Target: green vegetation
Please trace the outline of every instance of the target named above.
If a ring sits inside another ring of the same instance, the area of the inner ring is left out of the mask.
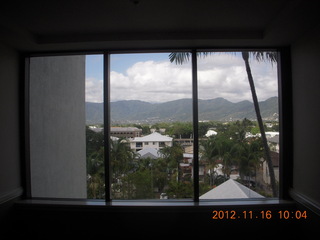
[[[183,169],[180,164],[185,163],[183,158],[184,148],[175,141],[172,147],[165,147],[159,150],[160,157],[155,159],[151,158],[142,158],[130,148],[127,139],[111,140],[110,153],[111,181],[111,193],[113,199],[159,199],[161,193],[165,193],[170,198],[193,198],[193,186],[192,171],[189,169]],[[257,169],[261,163],[261,159],[264,155],[263,145],[260,137],[247,137],[246,133],[250,133],[256,132],[258,123],[245,119],[240,121],[226,123],[214,121],[199,123],[199,135],[201,139],[199,143],[199,164],[204,167],[205,173],[199,182],[200,195],[206,192],[227,180],[233,172],[238,172],[241,180],[245,185],[248,178],[255,176]],[[95,132],[86,127],[87,145],[87,188],[88,198],[100,199],[105,197],[104,189],[105,187],[104,180],[104,141],[102,132]],[[175,123],[158,123],[151,126],[143,125],[129,125],[143,129],[143,134],[149,134],[151,128],[158,130],[165,129],[165,134],[172,136],[174,138],[192,138],[193,133],[192,128],[192,123],[188,122],[177,122]],[[208,129],[213,129],[219,134],[208,137],[204,137]],[[216,169],[218,165],[222,166],[221,170],[223,174],[218,175]],[[267,131],[278,125],[274,123],[271,128],[264,127]]]

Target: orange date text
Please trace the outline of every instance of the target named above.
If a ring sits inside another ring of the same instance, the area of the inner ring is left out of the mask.
[[[247,210],[243,211],[229,210],[213,210],[212,213],[212,219],[215,220],[234,220],[241,219],[246,220],[246,219],[250,220],[255,219],[267,219],[265,220],[274,219],[281,219],[285,220],[290,219],[307,219],[307,212],[298,210],[292,211],[287,210],[275,211],[268,210],[256,211]]]

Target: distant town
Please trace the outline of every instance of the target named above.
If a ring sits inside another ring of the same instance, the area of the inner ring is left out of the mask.
[[[110,152],[110,160],[112,176],[112,199],[162,199],[193,198],[193,192],[193,174],[193,161],[194,155],[193,148],[194,144],[192,122],[164,122],[151,125],[135,124],[115,125],[110,128],[111,141]],[[258,127],[256,122],[245,118],[241,120],[223,122],[219,121],[199,121],[199,179],[200,199],[249,198],[259,198],[272,197],[272,192],[270,184],[270,178]],[[87,150],[88,198],[104,198],[103,165],[103,124],[87,125]],[[279,179],[279,125],[277,121],[269,121],[264,124],[271,156],[277,183]]]

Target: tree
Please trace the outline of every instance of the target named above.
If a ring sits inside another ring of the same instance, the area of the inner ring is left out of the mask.
[[[242,57],[245,63],[246,70],[249,83],[255,110],[258,123],[260,130],[266,157],[266,161],[268,165],[271,182],[272,189],[273,193],[273,196],[277,196],[278,194],[274,171],[273,166],[271,159],[270,152],[267,141],[260,112],[260,108],[259,106],[252,74],[251,69],[249,62],[249,57],[250,53],[257,61],[268,61],[272,64],[277,62],[277,52],[272,52],[258,51],[254,52],[242,51]],[[181,64],[187,61],[189,61],[191,53],[187,52],[174,52],[169,55],[170,61],[177,64]],[[200,56],[200,55],[207,56],[210,52],[198,52],[197,55]]]
[[[269,173],[272,187],[273,195],[274,197],[278,196],[277,184],[276,183],[274,170],[269,148],[267,140],[264,129],[264,127],[260,111],[260,109],[256,92],[253,78],[249,62],[249,52],[242,52],[242,56],[245,63],[247,73],[253,100],[254,106],[261,135],[262,141],[264,148],[266,157],[266,161],[269,169]],[[277,61],[277,56],[275,52],[252,52],[253,56],[259,61],[264,60],[266,59],[272,63]]]
[[[234,157],[232,154],[233,142],[227,134],[223,133],[219,133],[218,135],[212,136],[205,140],[201,140],[200,147],[201,161],[205,161],[210,170],[210,174],[209,176],[211,185],[218,185],[221,181],[227,180],[230,176],[231,170],[234,163]],[[214,170],[219,162],[222,163],[222,171],[224,175],[218,178],[213,175],[215,174]]]
[[[233,147],[232,152],[232,156],[233,154],[236,160],[237,158],[239,172],[240,172],[241,179],[247,181],[247,180],[251,181],[251,177],[256,174],[256,170],[259,165],[261,162],[260,160],[263,155],[262,144],[262,142],[260,138],[255,139],[251,138],[252,139],[239,140],[239,139],[234,141],[236,141]]]
[[[175,199],[184,198],[192,198],[193,194],[193,186],[192,182],[180,182],[170,181],[169,184],[167,192],[169,198],[177,198]]]
[[[87,157],[89,156],[95,152],[100,150],[102,146],[103,148],[104,146],[104,139],[103,132],[96,132],[92,130],[87,126],[86,127],[86,149]]]
[[[149,169],[141,169],[141,170],[134,172],[129,175],[132,183],[131,191],[134,190],[134,191],[130,199],[150,199],[154,197],[153,194],[153,186],[152,181],[153,183],[152,175],[152,171]]]
[[[113,193],[120,191],[124,195],[124,190],[125,188],[127,193],[131,192],[131,178],[128,178],[128,174],[134,169],[134,161],[135,155],[128,145],[125,139],[119,138],[119,139],[111,141],[110,151],[111,165],[113,179],[114,185],[113,190],[112,188]],[[132,194],[126,194],[130,196]]]
[[[216,167],[218,158],[218,152],[216,142],[216,136],[212,136],[207,139],[208,140],[203,140],[201,141],[199,151],[201,156],[200,160],[204,162],[209,168],[209,184],[212,185],[213,185],[214,179],[213,180],[214,174],[214,168]]]
[[[96,199],[97,198],[99,199],[104,198],[105,193],[104,170],[104,149],[103,132],[93,132],[87,125],[86,130],[86,155],[87,177],[87,192],[88,198]]]
[[[88,198],[96,199],[96,198],[100,199],[104,197],[105,192],[104,173],[104,149],[102,146],[99,150],[92,153],[87,158],[87,192]]]
[[[170,172],[172,175],[175,171],[177,175],[177,179],[178,183],[180,179],[180,174],[179,167],[180,163],[183,158],[183,150],[181,146],[178,143],[174,142],[172,147],[166,146],[158,151],[161,153],[162,157],[165,161],[169,172]]]

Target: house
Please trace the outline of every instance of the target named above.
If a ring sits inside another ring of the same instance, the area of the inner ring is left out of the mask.
[[[188,149],[188,151],[185,151],[183,154],[183,160],[181,164],[180,162],[180,167],[182,172],[182,176],[185,177],[189,177],[190,175],[192,180],[194,176],[193,165],[193,158],[194,158],[192,145]],[[199,182],[203,182],[205,178],[206,172],[206,165],[200,162],[199,165]]]
[[[273,165],[274,172],[276,181],[279,182],[279,152],[274,151],[270,151],[271,160]],[[262,173],[263,183],[268,184],[272,183],[271,182],[270,178],[268,165],[266,161],[263,161],[262,166],[262,170],[261,168]]]
[[[279,135],[274,135],[276,136],[270,137],[267,139],[269,147],[271,151],[275,151],[275,152],[279,153],[280,149],[279,139]]]
[[[142,150],[143,149],[152,148],[158,150],[165,147],[171,147],[173,143],[173,138],[167,136],[161,135],[161,134],[157,132],[154,132],[150,134],[142,137],[136,137],[130,140],[130,148],[136,151]]]
[[[233,199],[252,198],[264,198],[263,196],[245,186],[238,182],[232,179],[230,179],[225,182],[205,193],[198,198],[203,199]]]

